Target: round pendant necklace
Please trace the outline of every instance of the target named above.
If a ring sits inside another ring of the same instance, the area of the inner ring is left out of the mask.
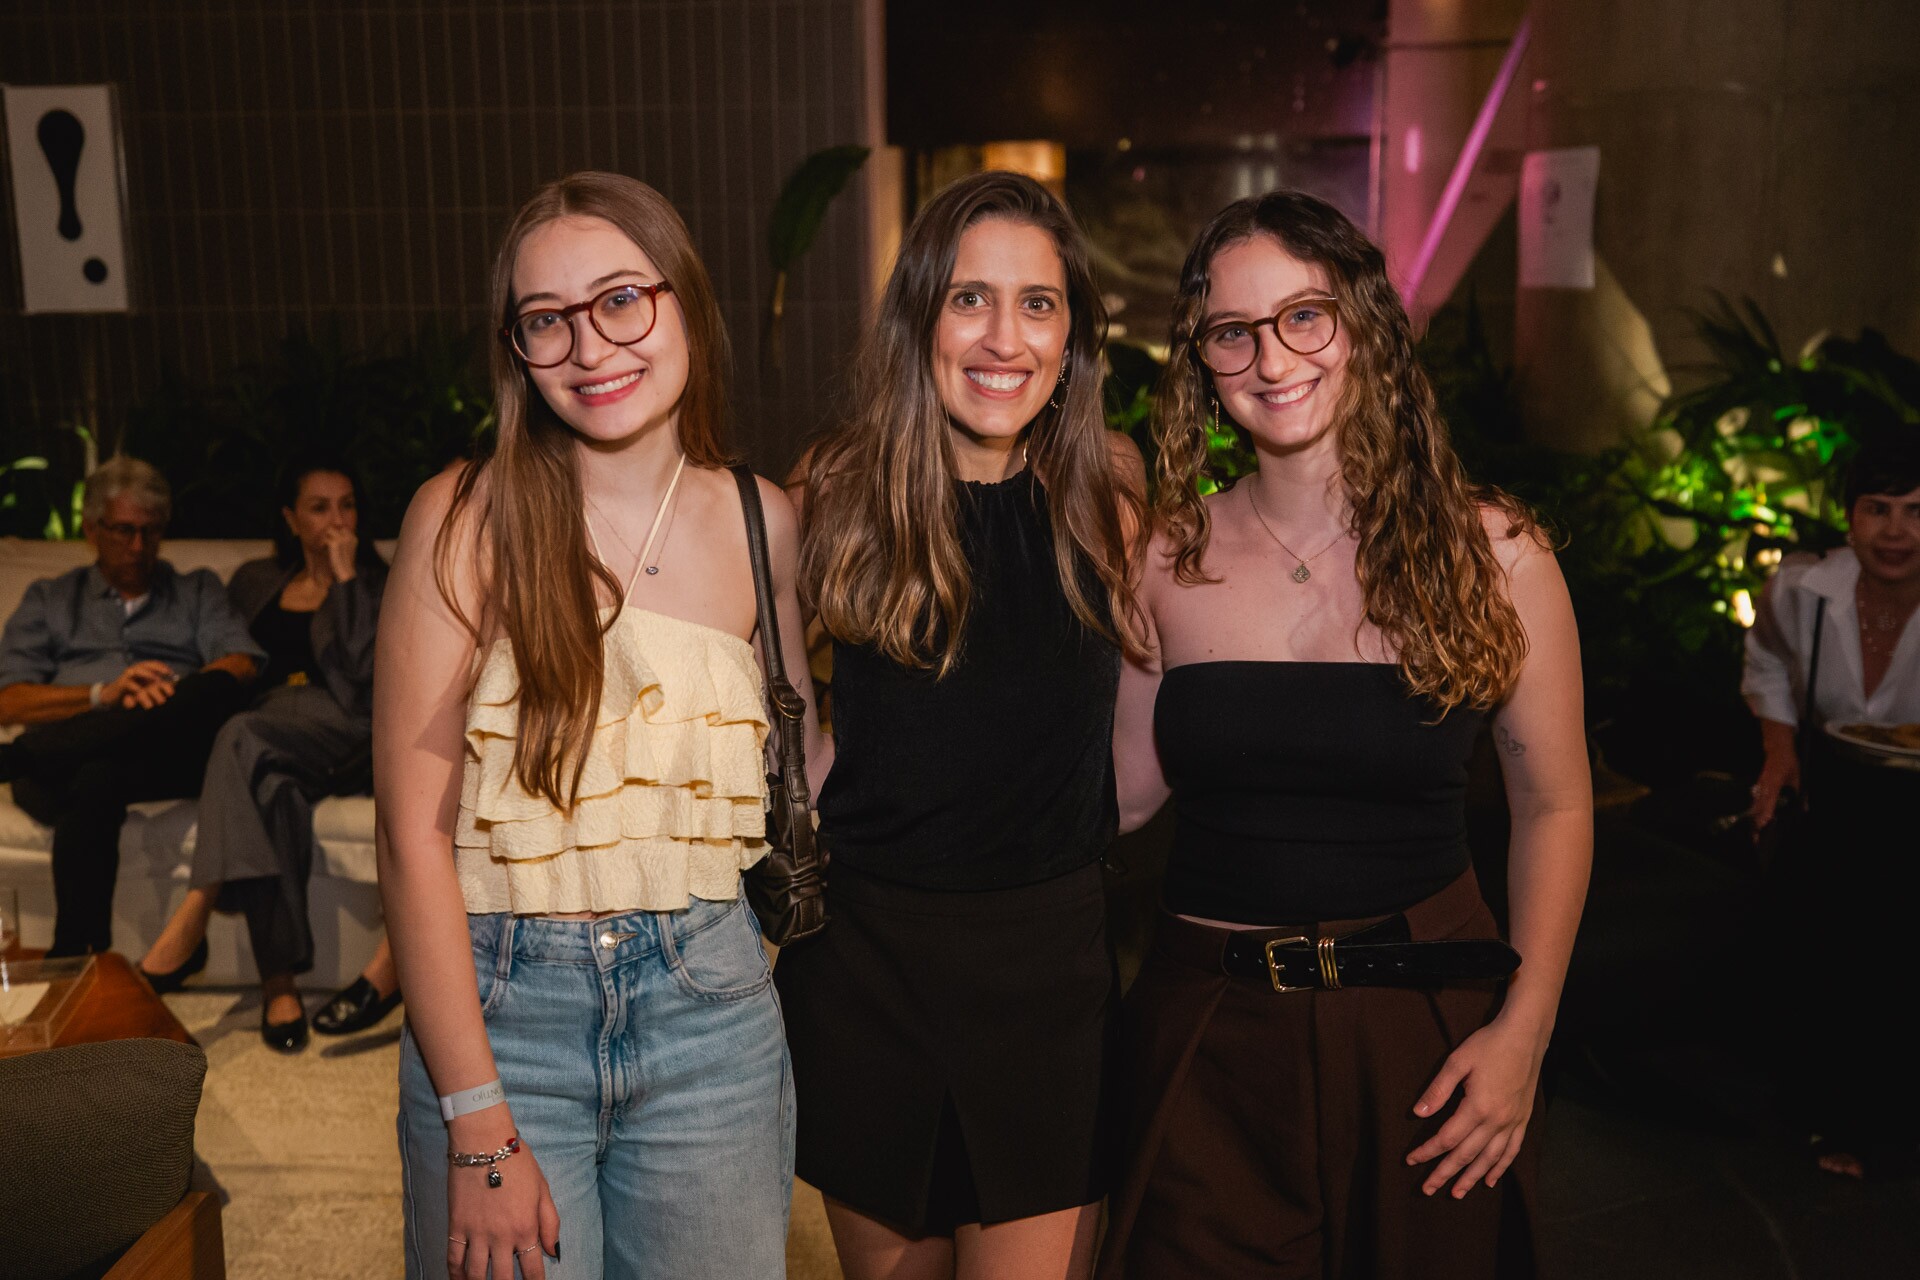
[[[1345,532],[1337,535],[1335,539],[1313,555],[1304,558],[1295,553],[1278,537],[1259,510],[1251,485],[1247,488],[1249,505],[1261,526],[1272,540],[1290,557],[1296,560],[1296,566],[1289,575],[1295,583],[1304,584],[1311,578],[1310,562],[1329,551],[1347,536]]]

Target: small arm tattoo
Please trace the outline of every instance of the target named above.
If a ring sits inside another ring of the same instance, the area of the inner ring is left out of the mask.
[[[1517,758],[1525,755],[1527,750],[1526,745],[1513,736],[1504,726],[1497,726],[1496,731],[1496,740],[1501,750],[1510,757]]]

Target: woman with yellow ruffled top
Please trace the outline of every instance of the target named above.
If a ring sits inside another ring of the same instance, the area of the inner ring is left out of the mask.
[[[740,874],[765,854],[767,713],[757,647],[777,642],[793,670],[805,665],[795,590],[796,523],[784,495],[759,481],[783,634],[760,636],[742,501],[723,446],[726,338],[708,279],[679,217],[658,193],[631,178],[585,172],[541,188],[512,222],[493,272],[492,303],[502,329],[492,362],[499,435],[488,457],[424,486],[405,520],[380,632],[374,730],[382,892],[410,1011],[402,1048],[400,1138],[405,1174],[408,1274],[717,1278],[781,1276],[793,1161],[794,1101],[779,1009]],[[808,756],[823,775],[830,755],[807,711]]]

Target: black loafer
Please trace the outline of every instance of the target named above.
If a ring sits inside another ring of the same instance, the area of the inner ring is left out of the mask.
[[[264,1043],[270,1048],[278,1052],[288,1054],[297,1053],[306,1047],[309,1039],[307,1018],[303,1015],[289,1022],[277,1023],[268,1021],[265,1009],[263,1008],[261,1034]]]
[[[401,1001],[401,993],[398,989],[383,998],[365,977],[359,977],[347,987],[338,992],[323,1008],[315,1013],[312,1020],[314,1031],[327,1035],[342,1035],[354,1033],[374,1026],[386,1017]]]
[[[182,965],[172,970],[158,974],[139,968],[140,975],[145,978],[155,993],[163,995],[180,990],[188,979],[204,970],[209,960],[209,946],[204,936]]]

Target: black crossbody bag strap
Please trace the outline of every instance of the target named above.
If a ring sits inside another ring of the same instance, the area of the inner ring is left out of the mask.
[[[789,946],[819,933],[828,922],[825,888],[826,853],[814,830],[806,763],[804,721],[806,704],[786,674],[765,523],[756,475],[743,464],[732,469],[738,483],[748,531],[748,545],[755,586],[761,654],[765,667],[771,731],[777,733],[779,770],[767,776],[766,853],[744,875],[745,894],[765,937],[777,946]]]
[[[791,683],[785,671],[765,520],[756,477],[749,465],[740,464],[730,468],[738,485],[748,530],[748,548],[754,582],[761,649],[778,740],[780,766],[790,802],[797,811],[810,808],[805,753],[804,728],[805,703]]]

